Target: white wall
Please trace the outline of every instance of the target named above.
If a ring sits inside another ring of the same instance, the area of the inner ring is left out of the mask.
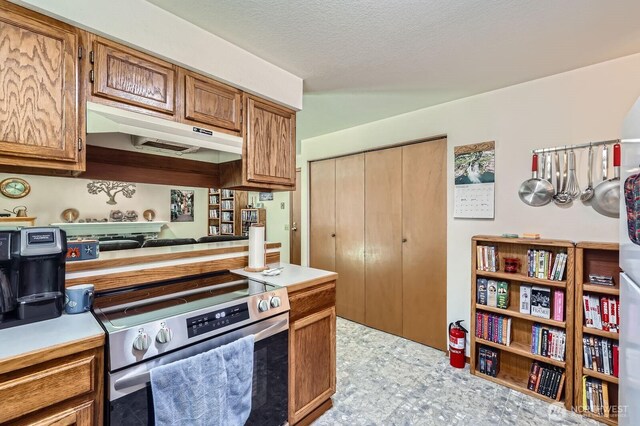
[[[145,51],[226,82],[247,91],[275,101],[299,110],[302,106],[302,79],[150,3],[144,0],[11,0],[13,2],[93,32]]]
[[[579,202],[565,210],[552,204],[538,208],[528,207],[519,200],[517,193],[519,185],[530,176],[531,149],[615,138],[620,136],[623,119],[640,94],[640,54],[619,59],[436,106],[302,141],[302,230],[308,229],[308,161],[336,156],[438,135],[446,135],[448,139],[448,266],[448,289],[447,316],[449,321],[464,319],[468,324],[470,313],[470,242],[472,235],[535,232],[547,238],[583,240],[618,241],[617,220],[602,216]],[[465,220],[453,218],[453,147],[491,140],[496,140],[496,207],[495,220]],[[302,234],[302,264],[308,263],[308,231]],[[586,153],[581,152],[578,159],[584,174]],[[582,173],[578,178],[584,187],[586,179]]]
[[[289,262],[290,256],[290,248],[289,239],[290,233],[289,229],[290,217],[290,192],[273,192],[273,201],[262,201],[266,210],[267,223],[266,236],[267,241],[272,242],[281,242],[280,257],[282,262]],[[248,194],[250,203],[253,196],[259,204],[259,192],[251,192]]]
[[[189,238],[198,238],[207,234],[208,201],[206,188],[191,188],[176,186],[154,185],[136,183],[136,192],[131,199],[127,199],[121,193],[116,196],[117,205],[106,204],[108,197],[103,193],[92,195],[87,192],[87,185],[91,180],[76,178],[69,178],[27,175],[17,175],[0,173],[0,180],[16,176],[24,179],[31,184],[31,192],[24,198],[15,200],[0,196],[0,211],[11,210],[16,206],[23,205],[27,206],[29,216],[37,216],[36,225],[42,226],[62,221],[60,215],[66,208],[75,208],[79,210],[80,218],[94,218],[99,219],[108,217],[111,210],[135,210],[139,215],[139,220],[142,220],[142,212],[147,209],[153,209],[156,213],[156,220],[163,221],[170,221],[170,189],[195,189],[195,201],[194,222],[174,222],[164,226],[161,234],[162,238],[184,237]]]

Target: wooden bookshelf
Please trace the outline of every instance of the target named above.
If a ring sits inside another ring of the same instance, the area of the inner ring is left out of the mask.
[[[531,366],[534,361],[561,368],[565,370],[565,379],[563,389],[559,399],[567,409],[571,409],[573,398],[573,378],[574,359],[572,355],[574,346],[573,334],[574,326],[574,266],[575,246],[573,242],[561,240],[535,240],[486,236],[475,236],[472,240],[471,315],[470,334],[470,373],[551,403],[556,401],[527,388]],[[564,310],[564,321],[536,317],[519,311],[520,285],[545,286],[553,290],[563,289],[565,303]],[[560,252],[568,253],[564,280],[560,281],[529,277],[526,273],[528,249],[544,249],[556,254]],[[532,327],[535,323],[566,330],[565,362],[531,353]],[[496,314],[511,318],[511,344],[508,346],[475,337],[475,320],[477,311]],[[509,282],[509,307],[504,309],[477,304],[477,278],[492,279]],[[478,351],[480,344],[500,350],[500,370],[496,378],[483,374],[478,369]],[[493,246],[497,248],[499,260],[497,273],[477,270],[477,245]],[[521,269],[518,273],[508,273],[504,271],[504,257],[520,259]]]
[[[255,223],[261,223],[265,225],[265,236],[266,234],[266,210],[263,208],[253,208],[249,209],[241,209],[241,235],[248,236],[249,227]]]
[[[213,236],[220,235],[220,189],[216,188],[209,188],[208,193],[208,221],[207,236]],[[218,217],[211,217],[212,214],[216,214]],[[216,203],[212,203],[212,201],[217,201]]]
[[[247,192],[213,188],[209,188],[208,213],[208,231],[207,235],[241,235],[241,229],[240,210],[246,206],[248,196]],[[223,219],[223,212],[230,213],[230,220]],[[233,208],[222,208],[226,202],[230,202]],[[218,218],[211,218],[211,211],[216,211]],[[212,196],[217,197],[217,203],[211,203]],[[212,226],[217,227],[217,233],[212,233]]]
[[[584,367],[583,344],[583,336],[590,335],[605,338],[615,341],[619,339],[619,333],[590,328],[584,325],[583,295],[586,293],[601,296],[610,296],[619,297],[619,275],[621,271],[619,267],[619,244],[613,243],[579,242],[576,246],[576,257],[575,280],[576,284],[575,299],[575,347],[574,406],[578,412],[587,417],[592,418],[609,425],[617,425],[616,409],[607,417],[586,411],[583,407],[582,377],[585,375],[607,382],[610,406],[617,406],[619,399],[618,377],[598,372]],[[588,278],[591,273],[614,276],[614,286],[588,284]]]

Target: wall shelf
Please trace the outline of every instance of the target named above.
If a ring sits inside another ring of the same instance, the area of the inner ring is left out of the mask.
[[[101,222],[79,223],[52,223],[51,226],[56,226],[66,231],[68,237],[81,236],[98,235],[131,234],[160,233],[163,226],[169,223],[165,221],[156,221],[146,222],[139,221],[137,222]]]

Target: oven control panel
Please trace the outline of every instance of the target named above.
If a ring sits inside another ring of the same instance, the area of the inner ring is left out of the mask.
[[[249,309],[247,303],[236,305],[222,309],[209,312],[209,313],[186,319],[188,336],[190,338],[198,336],[212,331],[221,328],[249,319]]]

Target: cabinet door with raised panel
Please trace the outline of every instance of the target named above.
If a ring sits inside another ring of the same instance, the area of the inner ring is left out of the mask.
[[[0,10],[0,164],[39,167],[38,160],[52,160],[60,163],[59,169],[72,169],[80,159],[79,151],[78,110],[78,34],[75,28],[46,17],[6,3],[1,2]]]
[[[311,162],[309,176],[310,206],[309,263],[311,267],[335,272],[336,263],[336,159],[330,159]]]
[[[184,119],[236,132],[241,131],[242,103],[242,91],[197,74],[181,69],[179,77],[181,88],[184,92]]]
[[[246,164],[246,180],[250,183],[258,184],[262,183],[289,186],[295,186],[295,157],[296,153],[295,140],[295,112],[280,107],[268,102],[247,95],[247,102],[246,111],[247,119],[245,141],[245,151],[242,159]]]
[[[335,393],[336,379],[336,359],[335,336],[336,317],[335,308],[331,307],[298,320],[292,324],[289,332],[290,366],[289,415],[289,423],[294,424],[303,418],[327,400]]]
[[[175,89],[176,67],[172,64],[102,38],[96,38],[93,43],[93,79],[92,96],[109,99],[118,103],[135,107],[138,112],[149,110],[173,116],[175,112]]]

